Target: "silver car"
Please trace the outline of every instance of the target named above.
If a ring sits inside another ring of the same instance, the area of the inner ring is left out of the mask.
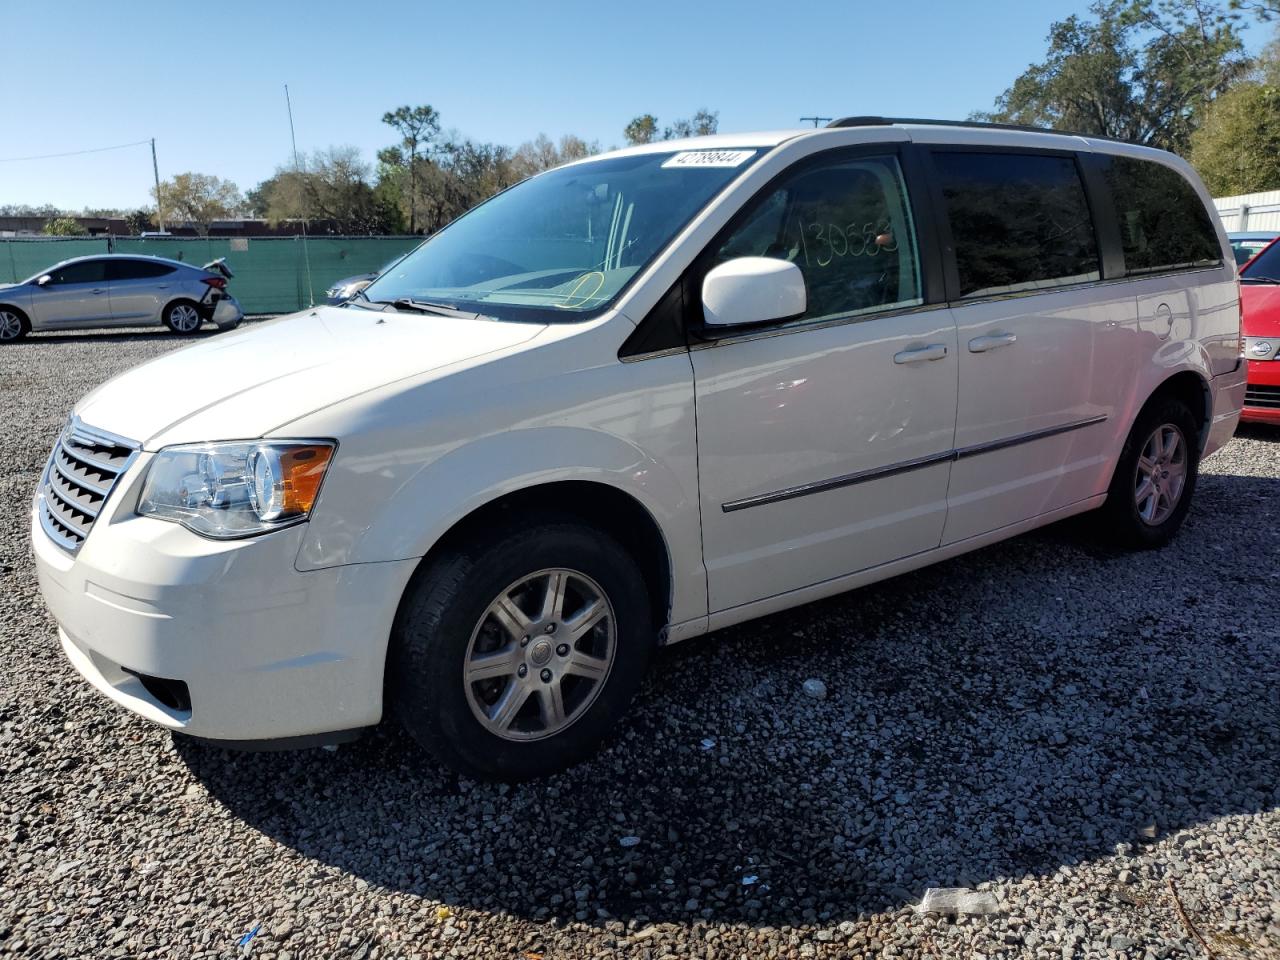
[[[231,273],[220,260],[200,268],[174,260],[134,255],[102,255],[65,260],[18,284],[0,284],[0,342],[14,341],[31,331],[111,326],[136,326],[162,322],[178,335],[194,334],[206,320],[225,330],[233,327],[243,318],[242,309],[226,288]]]

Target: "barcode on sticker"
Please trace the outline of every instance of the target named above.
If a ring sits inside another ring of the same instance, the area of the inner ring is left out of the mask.
[[[705,150],[703,151],[690,151],[677,153],[663,163],[661,167],[737,167],[755,155],[755,150]]]

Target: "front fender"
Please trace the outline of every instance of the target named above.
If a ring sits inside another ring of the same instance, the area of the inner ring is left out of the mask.
[[[295,563],[301,571],[346,564],[422,558],[447,531],[477,509],[506,494],[560,481],[599,482],[631,496],[651,514],[666,542],[673,578],[672,621],[706,615],[706,596],[698,512],[696,450],[690,370],[687,357],[678,356],[567,373],[573,384],[558,384],[554,394],[571,394],[576,402],[538,410],[539,400],[553,393],[544,382],[506,382],[498,391],[490,381],[483,397],[457,381],[434,388],[435,403],[423,395],[351,415],[351,425],[361,421],[362,429],[335,431],[341,441]],[[447,390],[454,415],[438,419],[413,417],[409,411],[446,406],[439,389]]]

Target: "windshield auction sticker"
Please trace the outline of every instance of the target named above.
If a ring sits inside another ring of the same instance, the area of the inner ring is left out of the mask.
[[[707,167],[728,168],[737,167],[752,157],[756,151],[752,150],[705,150],[703,151],[690,151],[677,153],[663,163],[661,167]]]

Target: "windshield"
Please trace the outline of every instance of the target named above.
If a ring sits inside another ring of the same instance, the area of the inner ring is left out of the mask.
[[[1280,282],[1280,240],[1272,242],[1266,249],[1256,255],[1239,274],[1244,279],[1250,279],[1259,281]]]
[[[579,320],[601,310],[718,193],[763,151],[743,149],[640,154],[575,164],[529,179],[470,211],[404,258],[365,290],[367,299],[382,302],[409,300],[445,305],[505,319],[557,322]]]

